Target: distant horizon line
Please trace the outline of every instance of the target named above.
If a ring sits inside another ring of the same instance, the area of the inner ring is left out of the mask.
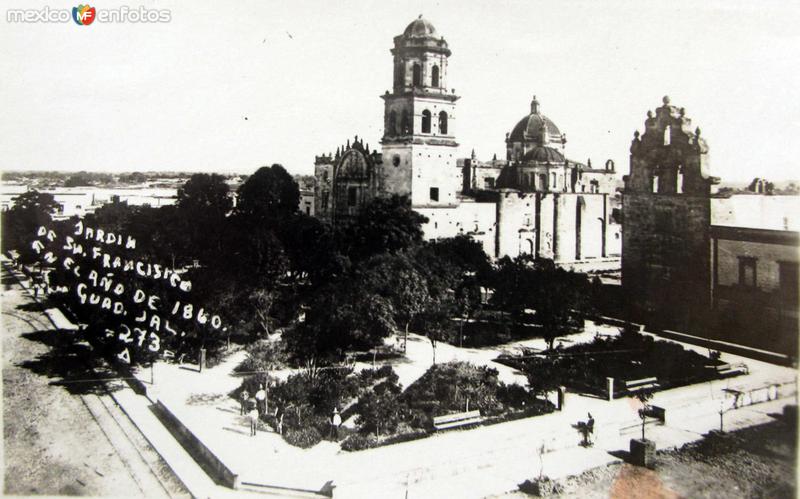
[[[247,173],[234,169],[213,172],[198,170],[123,170],[119,171],[94,169],[72,170],[46,169],[0,169],[0,177],[4,177],[6,173],[23,174],[31,173],[44,174],[48,173],[59,174],[72,174],[84,172],[89,173],[104,173],[120,175],[136,173],[149,174],[178,174],[182,175],[205,174],[238,175],[249,175],[255,172],[259,168],[270,165],[262,165]],[[762,177],[756,176],[751,178],[741,178],[721,179],[721,184],[744,183],[748,183],[757,178],[762,178],[771,182],[793,182],[800,183],[800,178],[780,177],[776,178]],[[288,168],[280,163],[271,163],[274,164],[281,164],[290,174],[300,176],[314,176],[314,172],[304,173],[293,172]],[[617,178],[622,181],[622,172],[618,172]]]

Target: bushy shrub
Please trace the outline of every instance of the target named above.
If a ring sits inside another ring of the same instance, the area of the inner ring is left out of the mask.
[[[426,412],[429,422],[433,417],[452,412],[465,411],[468,400],[470,410],[480,410],[483,415],[493,415],[503,411],[502,405],[497,399],[498,389],[503,385],[499,382],[497,370],[483,366],[477,366],[463,362],[453,362],[445,364],[439,364],[432,367],[403,393],[402,398],[405,404],[411,409]]]
[[[355,433],[346,438],[341,445],[341,449],[347,451],[355,451],[367,449],[374,447],[376,444],[376,440],[374,436]]]
[[[387,378],[391,381],[395,382],[399,379],[392,366],[390,365],[384,365],[379,368],[376,372],[377,376],[381,378]]]
[[[322,439],[320,432],[314,427],[302,427],[304,428],[292,429],[285,429],[283,436],[285,441],[291,445],[302,448],[309,448],[319,443]]]
[[[288,355],[284,343],[279,340],[267,340],[265,339],[256,341],[247,347],[247,356],[242,363],[235,368],[236,372],[249,374],[285,368],[288,361]]]
[[[515,410],[521,410],[531,406],[535,400],[535,396],[523,387],[517,384],[501,384],[497,390],[497,399],[504,405]]]

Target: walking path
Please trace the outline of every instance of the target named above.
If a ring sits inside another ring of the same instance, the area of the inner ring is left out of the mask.
[[[239,416],[238,402],[227,396],[242,380],[230,374],[244,355],[239,352],[218,366],[200,373],[179,365],[158,365],[153,393],[226,464],[239,475],[242,482],[320,491],[331,480],[337,497],[404,497],[407,490],[410,497],[481,497],[514,489],[518,483],[539,474],[540,459],[536,450],[545,444],[545,474],[558,478],[617,460],[609,451],[628,450],[628,439],[641,437],[636,399],[626,398],[611,401],[568,393],[563,412],[468,430],[446,432],[423,439],[357,452],[342,452],[335,443],[325,441],[306,451],[286,444],[280,436],[267,429],[250,438],[246,418]],[[755,388],[773,382],[794,383],[795,370],[723,353],[724,362],[746,362],[752,371],[747,375],[658,392],[651,403],[667,408],[668,418],[665,426],[648,426],[647,434],[660,448],[678,446],[697,439],[706,432],[719,427],[719,408],[728,388]],[[784,404],[794,402],[794,386],[785,386],[780,400],[738,409],[725,414],[725,430],[771,421],[769,413],[780,412]],[[437,361],[464,360],[497,368],[505,382],[524,381],[524,377],[505,366],[491,362],[501,349],[462,349],[439,343],[436,354]],[[409,335],[407,359],[394,366],[405,386],[422,375],[431,363],[433,351],[430,343],[424,336]],[[581,437],[572,425],[587,418],[589,411],[595,417],[597,443],[591,448],[577,447]],[[511,350],[519,346],[544,347],[542,340],[530,340],[502,347]],[[591,340],[595,331],[589,331],[581,340]]]
[[[231,373],[245,354],[238,352],[216,367],[199,372],[191,366],[158,363],[151,374],[148,369],[137,374],[148,387],[148,397],[140,396],[127,388],[114,392],[115,399],[196,498],[250,495],[247,491],[235,491],[214,483],[155,417],[152,404],[158,399],[231,470],[239,475],[240,482],[318,491],[332,481],[335,497],[482,497],[515,489],[519,483],[542,472],[556,479],[617,460],[610,452],[626,451],[628,439],[640,436],[637,402],[629,398],[610,401],[568,393],[563,412],[460,431],[450,431],[419,440],[352,453],[342,452],[336,443],[323,442],[308,450],[288,446],[278,434],[265,430],[250,438],[247,421],[239,415],[238,403],[228,396],[242,381]],[[755,388],[770,382],[795,383],[797,371],[723,353],[725,362],[746,362],[752,371],[748,375],[659,392],[651,403],[667,408],[667,425],[647,427],[647,437],[656,441],[660,448],[682,445],[719,426],[718,410],[727,388]],[[514,369],[491,362],[501,350],[525,347],[544,348],[543,340],[530,340],[498,348],[460,349],[440,342],[436,352],[437,362],[463,360],[497,368],[501,381],[525,381]],[[796,385],[787,385],[781,388],[784,398],[727,412],[724,418],[725,430],[766,422],[787,403],[796,403]],[[394,365],[405,387],[424,373],[434,357],[431,343],[422,336],[410,335],[407,358]],[[581,437],[571,425],[586,418],[589,411],[595,418],[596,444],[589,448],[577,447]],[[596,333],[591,328],[580,340],[589,340]],[[546,452],[540,458],[538,450],[543,446]]]

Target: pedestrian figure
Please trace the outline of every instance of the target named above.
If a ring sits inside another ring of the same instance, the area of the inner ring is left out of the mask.
[[[245,414],[247,410],[247,403],[249,399],[249,394],[247,390],[243,390],[240,395],[240,415],[245,415]]]
[[[260,415],[266,414],[267,410],[267,393],[265,389],[263,384],[261,384],[258,391],[256,392],[255,396],[257,403],[257,408]]]
[[[593,435],[593,433],[595,421],[591,413],[588,413],[588,418],[586,426],[587,426],[587,435],[586,440],[588,445],[592,445]]]
[[[250,407],[250,410],[248,414],[250,422],[250,436],[255,436],[257,431],[257,427],[259,416],[257,408],[255,399],[250,399],[249,403]]]
[[[331,423],[331,437],[334,441],[338,441],[338,433],[339,427],[342,422],[341,416],[339,413],[338,408],[335,408],[332,416]]]

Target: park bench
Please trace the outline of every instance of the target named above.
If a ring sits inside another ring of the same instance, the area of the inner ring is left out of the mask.
[[[657,377],[650,377],[634,380],[627,380],[623,382],[626,390],[630,394],[634,394],[641,391],[645,391],[657,389],[660,386],[657,382]]]
[[[749,368],[743,363],[737,363],[733,364],[728,363],[715,366],[717,374],[721,377],[735,376],[741,374],[749,374]]]
[[[466,425],[477,424],[483,421],[484,419],[481,415],[479,410],[464,412],[434,417],[433,420],[434,428],[437,430],[442,430]]]

